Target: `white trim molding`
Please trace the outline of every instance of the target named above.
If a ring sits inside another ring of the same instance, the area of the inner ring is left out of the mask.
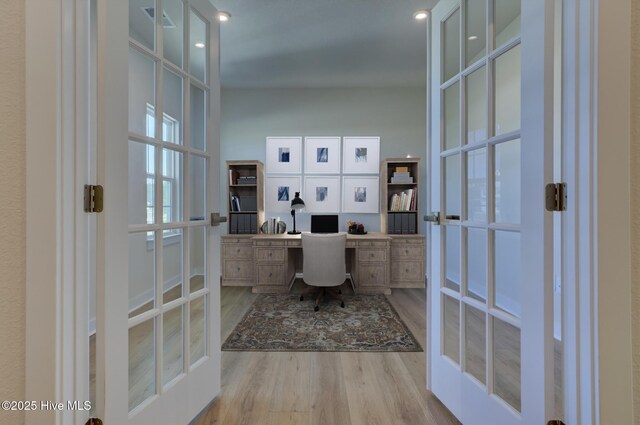
[[[71,0],[26,0],[26,148],[27,152],[26,235],[26,365],[25,400],[47,400],[59,402],[88,399],[88,320],[77,320],[87,316],[87,287],[76,282],[86,281],[87,265],[77,260],[88,251],[82,241],[86,234],[88,218],[81,216],[83,191],[77,179],[87,171],[78,161],[86,151],[76,142],[82,139],[86,148],[85,132],[87,128],[84,85],[87,79],[86,34],[88,19],[88,3]],[[46,423],[60,425],[85,423],[89,412],[59,411],[38,409],[25,414],[26,424]]]
[[[563,178],[568,184],[569,202],[567,211],[563,216],[563,310],[565,423],[580,424],[633,423],[631,327],[630,191],[629,149],[630,145],[630,18],[631,0],[623,0],[613,3],[600,0],[572,0],[564,2],[563,139]]]

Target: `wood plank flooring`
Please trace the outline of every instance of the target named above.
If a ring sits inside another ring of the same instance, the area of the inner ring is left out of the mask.
[[[193,425],[272,425],[372,425],[421,424],[434,425],[459,423],[435,397],[425,389],[425,353],[375,353],[295,352],[222,352],[222,383],[221,394]],[[394,289],[389,299],[424,348],[425,345],[425,289]],[[245,313],[256,297],[247,287],[223,287],[222,292],[222,341],[226,338]]]

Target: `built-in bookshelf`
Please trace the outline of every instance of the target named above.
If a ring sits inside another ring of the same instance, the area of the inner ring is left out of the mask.
[[[264,202],[264,167],[261,161],[254,160],[227,160],[227,201],[229,217],[228,228],[228,234],[257,234],[265,219]]]
[[[381,230],[391,234],[419,234],[418,222],[419,200],[419,158],[390,158],[381,162]]]

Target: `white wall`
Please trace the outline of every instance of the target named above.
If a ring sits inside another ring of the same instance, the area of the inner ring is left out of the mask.
[[[265,161],[265,137],[272,136],[377,136],[381,137],[380,158],[413,156],[422,158],[420,176],[422,194],[426,193],[424,164],[426,148],[426,100],[424,88],[362,88],[356,89],[222,89],[221,152],[221,180],[222,184],[221,205],[227,205],[226,192],[225,160],[254,159]],[[364,223],[369,231],[380,231],[379,214],[340,214],[340,227],[346,231],[346,220],[351,219]],[[303,213],[296,216],[297,229],[304,231],[310,230],[310,214]],[[292,220],[288,213],[278,213],[282,220],[291,228]],[[424,223],[420,221],[421,230],[424,234]]]
[[[26,205],[25,108],[25,1],[3,0],[0,3],[0,32],[0,55],[3,59],[0,69],[0,117],[0,133],[2,137],[0,144],[0,248],[0,341],[0,394],[3,400],[25,400],[25,320],[26,244],[25,209]],[[0,411],[0,423],[20,425],[24,423],[24,413],[17,411]],[[45,286],[51,282],[41,282]]]

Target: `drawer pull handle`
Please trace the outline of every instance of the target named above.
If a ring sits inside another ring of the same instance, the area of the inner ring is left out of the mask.
[[[374,256],[373,252],[372,254],[371,252],[370,257],[373,258]]]
[[[237,271],[240,271],[240,267],[237,267]]]
[[[409,250],[407,249],[405,249],[405,254],[409,254]]]
[[[409,272],[409,269],[405,269],[405,271],[408,275]]]
[[[372,273],[371,276],[372,280],[375,276],[374,273]]]
[[[272,257],[272,252],[269,252],[269,257]]]
[[[269,277],[272,277],[273,275],[272,271],[270,274],[269,272]]]
[[[238,253],[240,253],[240,249],[239,248],[235,251]]]

